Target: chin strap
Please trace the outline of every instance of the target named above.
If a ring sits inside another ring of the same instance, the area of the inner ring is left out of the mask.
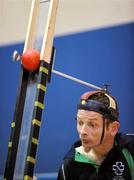
[[[103,140],[105,131],[105,118],[103,118],[103,126],[101,138],[100,143],[101,144]]]

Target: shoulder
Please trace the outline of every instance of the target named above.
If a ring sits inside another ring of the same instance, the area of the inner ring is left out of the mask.
[[[69,167],[73,168],[76,163],[74,159],[75,159],[75,155],[76,151],[75,149],[80,146],[81,146],[81,141],[76,141],[71,147],[67,153],[65,155],[62,161],[62,166],[63,164],[64,168],[71,168]]]
[[[72,166],[74,162],[75,161],[71,158],[68,158],[64,159],[62,163],[64,166],[64,168],[68,168]]]
[[[117,143],[118,141],[122,146],[127,144],[132,143],[133,145],[134,141],[134,134],[128,134],[118,133],[116,136]]]
[[[123,148],[127,148],[129,150],[133,157],[134,157],[134,135],[130,134],[128,134],[118,133],[116,137],[118,147],[121,149]]]
[[[129,139],[128,148],[130,151],[134,159],[134,135],[127,135],[128,139]]]

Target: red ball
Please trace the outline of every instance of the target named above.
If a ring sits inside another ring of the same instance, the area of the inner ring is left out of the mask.
[[[30,71],[34,71],[38,69],[39,68],[40,60],[40,52],[38,50],[34,49],[31,49],[27,51],[22,55],[21,61],[22,59],[22,63],[24,67],[25,68]]]

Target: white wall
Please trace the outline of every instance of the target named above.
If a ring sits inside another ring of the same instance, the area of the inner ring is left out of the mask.
[[[56,35],[60,35],[82,31],[99,28],[108,26],[112,26],[118,24],[122,24],[130,22],[134,22],[134,0],[60,0],[58,11],[56,26]],[[24,41],[26,33],[27,27],[30,8],[31,0],[0,0],[0,45],[9,44],[20,42]]]

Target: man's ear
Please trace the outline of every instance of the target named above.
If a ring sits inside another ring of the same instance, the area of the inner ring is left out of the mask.
[[[111,135],[114,136],[116,135],[120,127],[120,123],[118,121],[114,121],[111,125]]]

